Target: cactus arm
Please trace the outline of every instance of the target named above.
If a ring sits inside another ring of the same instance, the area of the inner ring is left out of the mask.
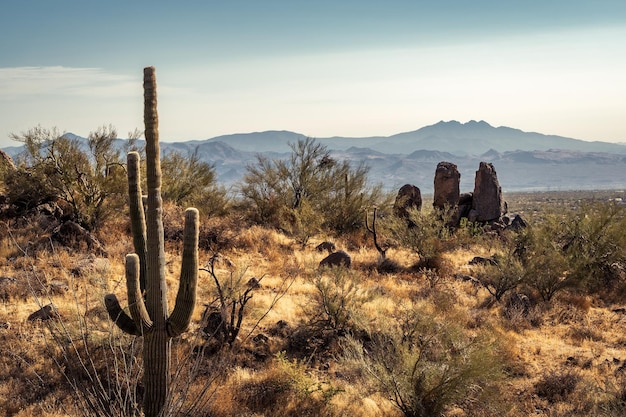
[[[128,254],[126,257],[126,279],[129,309],[134,322],[138,328],[142,333],[151,328],[152,322],[145,306],[142,293],[140,287],[140,260],[138,254]]]
[[[136,152],[130,152],[127,157],[129,205],[131,224],[131,230],[133,237],[133,244],[135,249],[135,253],[139,256],[140,266],[140,290],[143,295],[146,288],[146,225],[142,198],[142,194],[140,178],[140,155]]]
[[[185,211],[185,223],[183,245],[183,255],[179,286],[174,309],[168,321],[168,334],[172,337],[178,336],[187,330],[192,316],[195,305],[198,274],[198,251],[199,229],[199,214],[197,209],[190,208]]]
[[[161,180],[160,152],[158,126],[156,83],[155,67],[146,67],[144,71],[144,122],[145,126],[147,179],[148,195],[146,219],[147,232],[146,283],[146,306],[155,325],[159,330],[165,330],[168,312],[167,297],[167,289],[165,277],[165,261],[164,238],[162,215]]]
[[[104,300],[106,309],[112,321],[124,332],[131,335],[141,335],[141,331],[136,325],[132,318],[127,315],[121,307],[115,294],[107,294]]]

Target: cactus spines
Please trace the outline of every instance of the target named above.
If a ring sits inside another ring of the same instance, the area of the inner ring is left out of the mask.
[[[126,256],[126,282],[130,316],[123,310],[114,294],[108,294],[105,298],[105,305],[111,318],[121,330],[129,334],[143,336],[144,382],[145,387],[144,414],[148,417],[161,415],[164,410],[169,391],[170,376],[171,338],[180,335],[188,328],[195,305],[198,270],[198,243],[199,215],[196,208],[188,208],[185,213],[185,220],[182,265],[176,303],[171,315],[168,315],[167,288],[165,277],[165,256],[162,214],[160,152],[158,140],[158,118],[156,108],[156,83],[154,67],[144,68],[144,115],[146,146],[147,183],[148,189],[147,208],[144,215],[140,183],[139,154],[132,152],[128,155],[128,178],[131,225],[135,253]]]

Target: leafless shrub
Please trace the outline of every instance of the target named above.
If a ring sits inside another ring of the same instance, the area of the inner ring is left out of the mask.
[[[568,397],[573,393],[581,379],[581,376],[577,372],[570,370],[564,371],[556,371],[545,375],[534,385],[535,392],[538,396],[545,399],[549,402],[552,403],[560,401],[567,401]]]

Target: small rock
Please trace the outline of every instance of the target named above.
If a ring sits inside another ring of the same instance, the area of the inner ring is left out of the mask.
[[[327,251],[330,253],[335,252],[336,248],[334,243],[327,241],[325,241],[317,245],[315,249],[320,252]]]
[[[322,260],[319,265],[321,267],[338,267],[342,266],[350,269],[351,261],[351,257],[345,252],[340,250],[336,252],[332,253]]]
[[[47,304],[36,311],[32,313],[28,316],[28,321],[43,320],[41,321],[52,319],[56,314],[56,310],[55,306],[51,304]]]

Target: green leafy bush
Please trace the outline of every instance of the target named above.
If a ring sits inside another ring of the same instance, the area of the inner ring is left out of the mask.
[[[124,195],[126,186],[124,164],[120,150],[114,145],[118,134],[112,126],[102,127],[90,133],[86,142],[66,135],[62,135],[55,129],[49,130],[39,126],[26,132],[11,135],[12,139],[23,142],[26,150],[18,162],[18,169],[6,181],[11,191],[8,196],[9,202],[22,208],[31,208],[47,200],[60,199],[70,205],[73,220],[89,230],[97,229],[126,202]]]
[[[496,254],[493,258],[493,263],[488,263],[479,267],[475,273],[476,277],[489,293],[498,301],[509,291],[514,289],[523,282],[525,276],[525,272],[521,262],[514,254],[509,252],[504,254]]]
[[[583,288],[589,292],[596,293],[613,289],[618,282],[625,279],[624,273],[626,266],[626,210],[623,206],[610,202],[597,202],[582,205],[571,219],[564,224],[564,229],[560,238],[563,243],[563,249],[569,261],[571,277]]]
[[[312,294],[312,298],[307,305],[303,306],[309,325],[320,330],[331,330],[341,334],[361,329],[363,326],[360,319],[361,315],[360,311],[364,303],[371,300],[372,296],[359,285],[358,278],[355,272],[343,267],[332,267],[318,269],[311,279],[316,291]]]
[[[454,240],[453,231],[448,225],[452,215],[452,210],[420,210],[410,209],[408,220],[394,216],[381,217],[381,233],[397,245],[408,248],[419,254],[420,262],[416,267],[420,269],[438,269],[442,253],[453,248],[455,244]]]
[[[544,301],[548,301],[558,292],[567,288],[577,288],[594,293],[610,290],[613,286],[625,280],[626,250],[626,213],[623,207],[609,202],[584,204],[574,211],[548,214],[540,221],[521,232],[515,239],[516,253],[519,257],[525,270],[525,282],[536,290]]]
[[[559,237],[563,226],[558,218],[551,217],[538,224],[530,226],[517,236],[515,252],[519,257],[524,269],[524,282],[537,291],[540,297],[545,301],[550,301],[555,294],[564,289],[575,285],[575,281],[568,271],[568,260]]]
[[[161,165],[164,173],[162,179],[162,196],[165,201],[170,201],[179,206],[184,207],[192,206],[198,208],[203,215],[225,215],[228,210],[228,201],[225,190],[217,184],[217,179],[214,167],[209,163],[201,161],[197,149],[185,156],[178,152],[172,152],[165,154],[162,158]]]
[[[475,400],[487,392],[487,388],[501,376],[501,361],[494,338],[486,332],[473,335],[466,333],[453,318],[438,317],[424,309],[416,310],[407,310],[402,321],[387,320],[381,332],[373,334],[370,341],[363,341],[348,337],[344,345],[344,365],[356,371],[367,381],[372,390],[382,392],[407,417],[439,416],[452,404]]]
[[[332,158],[327,148],[310,138],[290,144],[293,153],[286,159],[270,159],[259,154],[256,164],[248,165],[240,190],[251,219],[258,223],[282,228],[286,230],[295,229],[302,232],[308,227],[311,231],[305,231],[304,236],[320,228],[340,234],[352,231],[361,227],[364,208],[376,203],[382,196],[380,186],[368,188],[367,180],[368,168],[363,164],[353,168],[348,161],[339,162]],[[310,223],[319,220],[309,215],[311,209],[319,214],[320,224]]]

